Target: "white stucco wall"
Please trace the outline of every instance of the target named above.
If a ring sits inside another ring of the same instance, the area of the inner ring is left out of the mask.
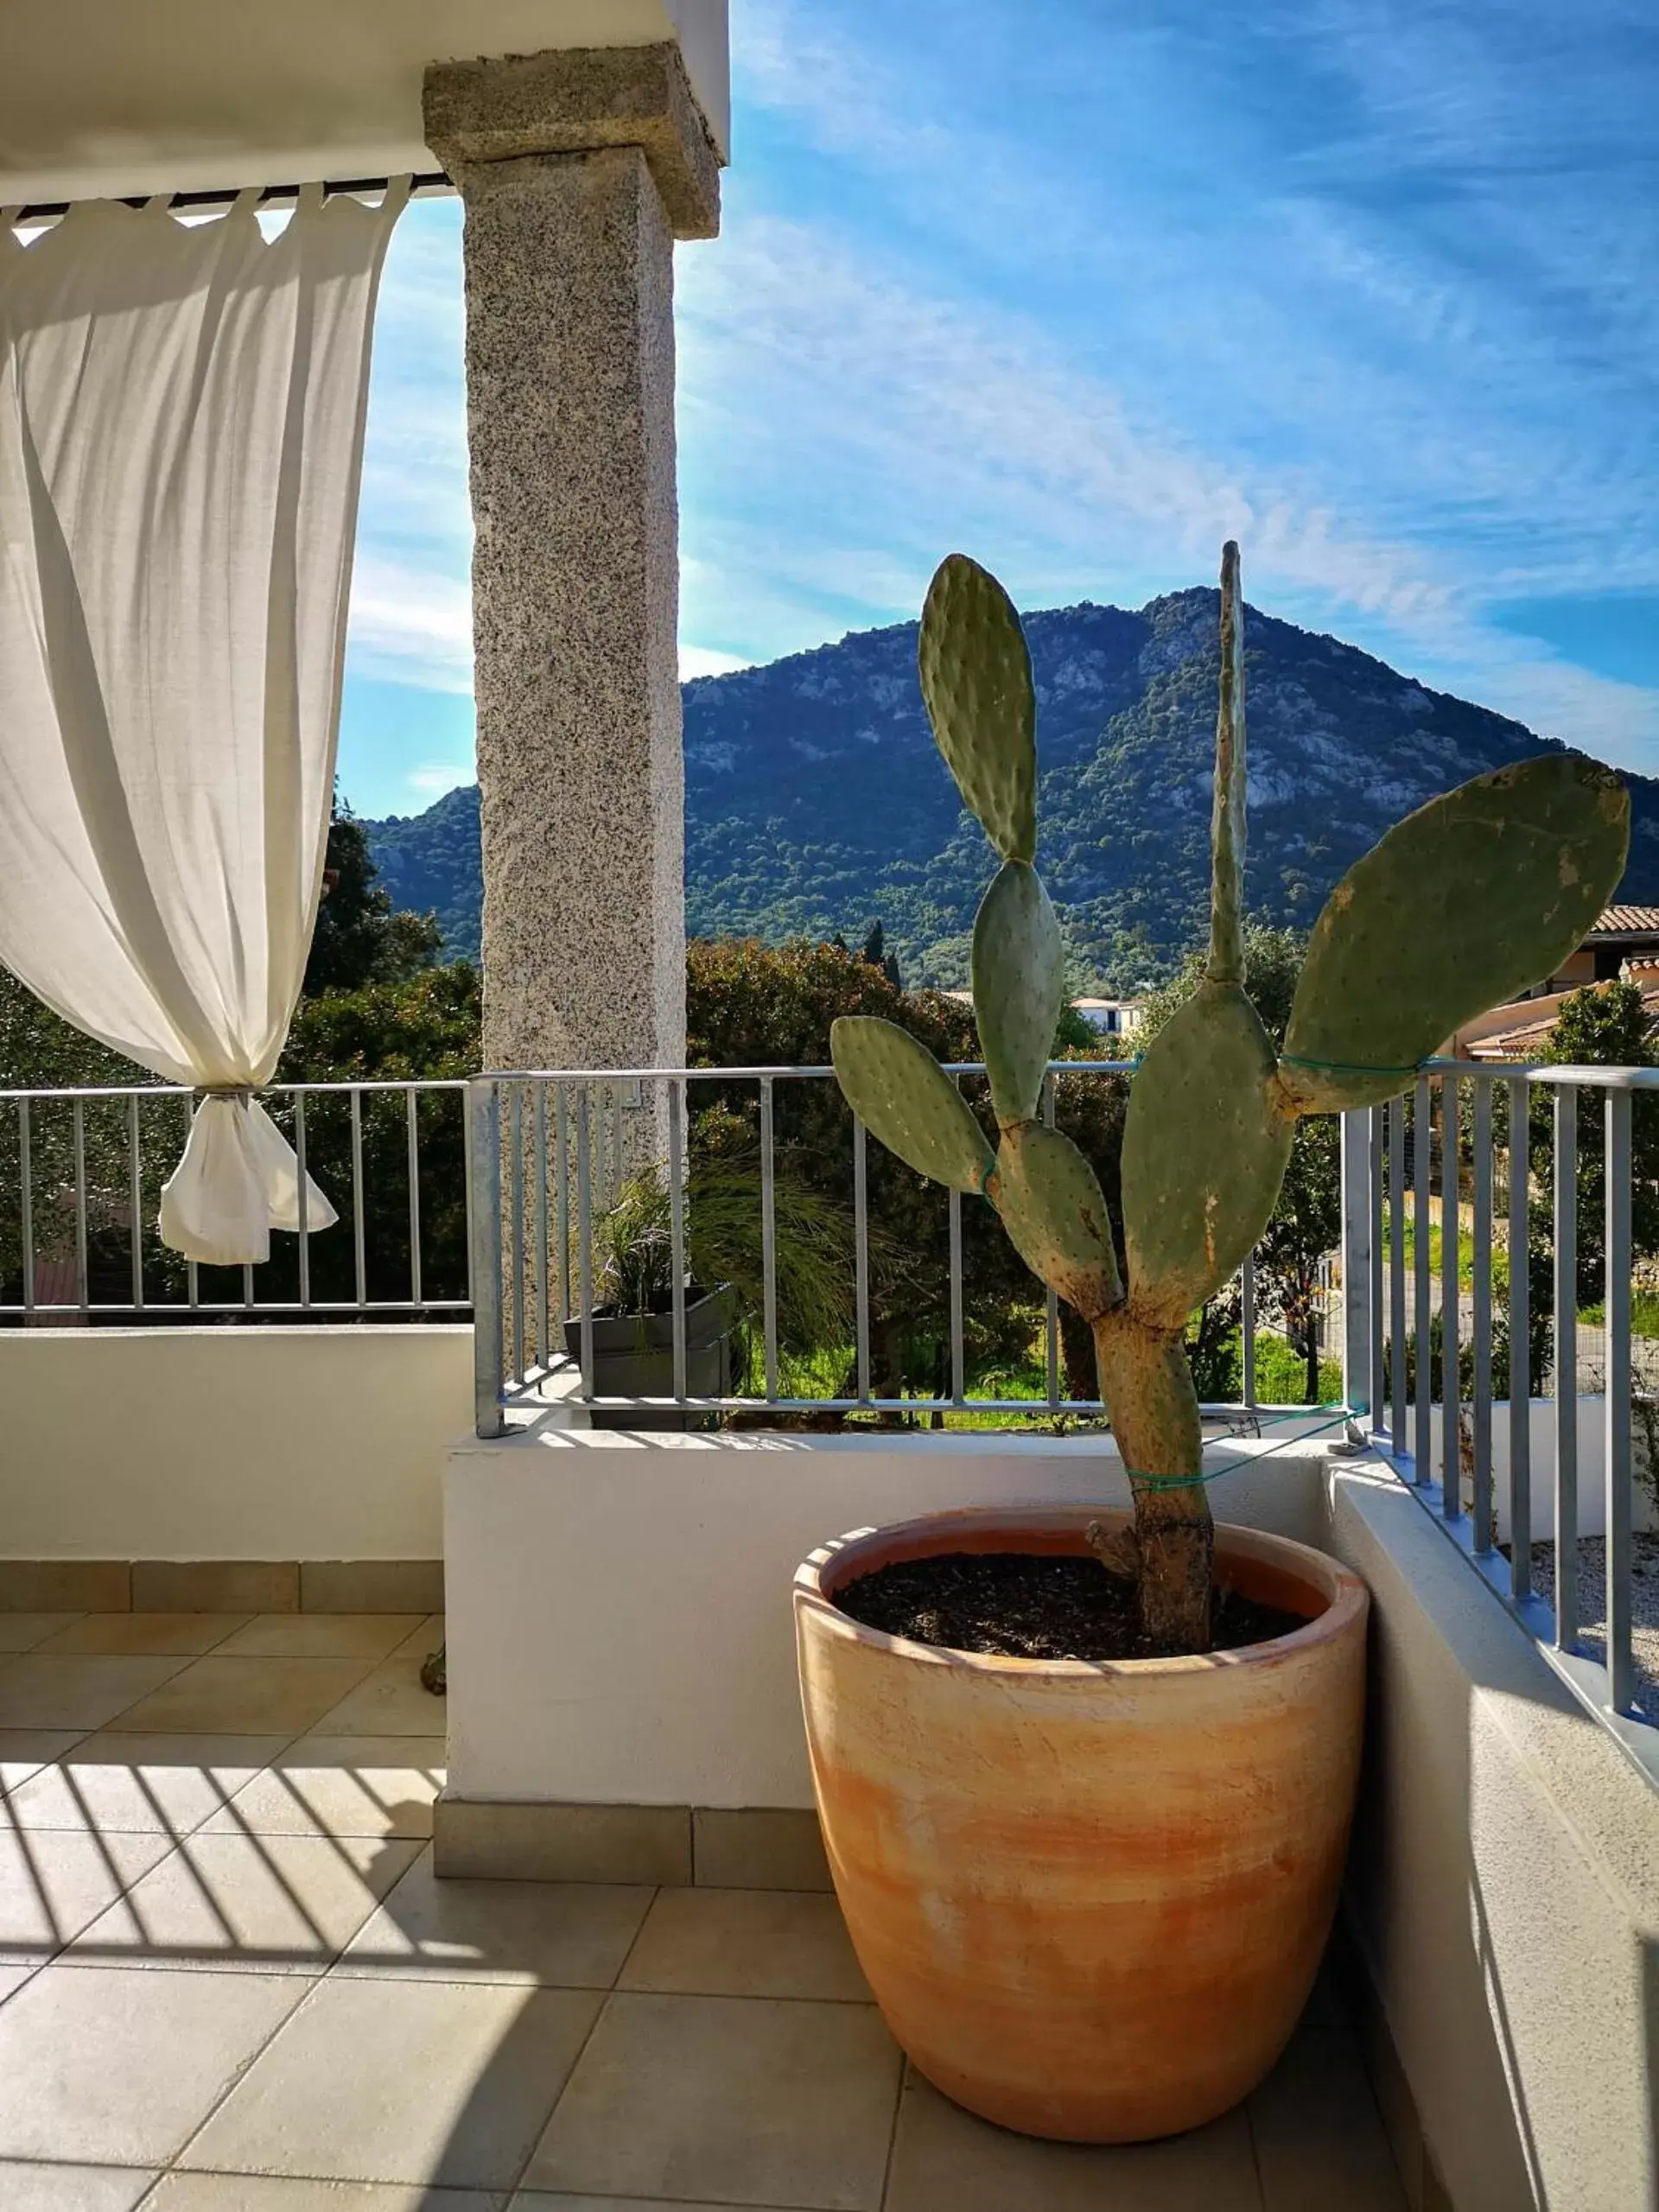
[[[289,0],[279,9],[226,3],[226,0],[54,0],[54,5],[0,9],[0,200],[43,200],[392,175],[435,165],[423,137],[421,83],[428,63],[562,48],[677,41],[693,91],[722,156],[728,146],[730,117],[727,0]]]
[[[0,1332],[0,1557],[29,1559],[434,1560],[442,1556],[442,1473],[447,1446],[473,1422],[471,1327],[208,1327],[165,1330],[68,1329]]]
[[[1374,1598],[1367,1773],[1347,1885],[1353,1918],[1433,2154],[1457,2212],[1635,2212],[1659,2202],[1659,1794],[1569,1691],[1420,1505],[1388,1477],[1349,1471],[1334,1475],[1329,1547],[1366,1579]]]
[[[893,1439],[747,1433],[652,1436],[564,1430],[457,1445],[446,1477],[446,1581],[449,1642],[449,1791],[459,1798],[734,1807],[807,1807],[812,1802],[796,1685],[791,1582],[796,1566],[820,1542],[850,1529],[954,1506],[1033,1499],[1125,1503],[1128,1491],[1117,1458],[1096,1439],[1042,1440],[941,1433]],[[1324,1530],[1316,1459],[1281,1455],[1223,1476],[1211,1488],[1216,1512],[1317,1543]]]
[[[1323,1545],[1363,1574],[1373,1592],[1372,1677],[1365,1781],[1349,1882],[1351,1910],[1433,2154],[1459,2212],[1631,2212],[1659,2202],[1659,1794],[1571,1694],[1418,1503],[1376,1464],[1255,1450],[1261,1459],[1213,1486],[1217,1513]],[[457,1446],[446,1480],[452,1796],[515,1802],[785,1806],[810,1803],[798,1709],[789,1593],[793,1566],[827,1535],[949,1505],[1033,1498],[1121,1501],[1122,1471],[1095,1440],[914,1436],[901,1440],[767,1435],[645,1438],[569,1432]]]
[[[1602,1535],[1606,1527],[1605,1467],[1605,1428],[1607,1402],[1605,1395],[1585,1394],[1576,1402],[1579,1533],[1583,1535]],[[1529,1464],[1534,1541],[1554,1539],[1556,1401],[1536,1397],[1529,1405]],[[1493,1493],[1499,1541],[1508,1542],[1510,1535],[1510,1407],[1508,1401],[1497,1401],[1492,1408]],[[1633,1525],[1641,1530],[1659,1525],[1650,1491],[1638,1480],[1632,1498]],[[1433,1482],[1439,1483],[1444,1459],[1440,1408],[1434,1409],[1431,1458]],[[1465,1504],[1472,1504],[1472,1484],[1465,1475],[1463,1485]],[[1643,1447],[1639,1428],[1632,1437],[1632,1452],[1640,1455]]]

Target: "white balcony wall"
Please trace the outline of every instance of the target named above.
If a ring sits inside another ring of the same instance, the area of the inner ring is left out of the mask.
[[[1402,1485],[1373,1461],[1229,1443],[1250,1465],[1224,1475],[1211,1491],[1217,1514],[1318,1543],[1365,1576],[1374,1600],[1366,1775],[1347,1885],[1348,1910],[1375,1988],[1379,2080],[1413,2206],[1422,2205],[1425,2147],[1459,2212],[1602,2212],[1659,2202],[1655,2091],[1659,2068],[1659,1796]],[[834,1533],[965,1503],[1121,1501],[1122,1471],[1096,1440],[949,1435],[887,1439],[754,1434],[643,1437],[564,1431],[462,1442],[448,1466],[448,1522],[450,1764],[448,1806],[798,1808],[810,1803],[794,1669],[789,1580],[799,1558]]]
[[[1586,1394],[1577,1401],[1578,1530],[1581,1536],[1602,1536],[1606,1529],[1606,1395]],[[1555,1400],[1537,1397],[1529,1402],[1529,1457],[1532,1531],[1535,1543],[1554,1539]],[[1497,1539],[1502,1545],[1510,1542],[1510,1406],[1501,1399],[1492,1406],[1492,1473]],[[1632,1493],[1633,1525],[1640,1531],[1659,1527],[1652,1485],[1643,1474],[1648,1461],[1645,1445],[1639,1423],[1632,1430],[1632,1456],[1637,1477]],[[1443,1439],[1440,1405],[1434,1407],[1431,1458],[1433,1484],[1439,1485],[1443,1463]],[[1465,1471],[1462,1483],[1465,1510],[1472,1505],[1472,1482]],[[1465,1428],[1471,1415],[1465,1408]]]
[[[472,1425],[472,1332],[469,1326],[367,1326],[19,1329],[0,1333],[0,1558],[35,1560],[436,1560],[442,1556],[442,1477],[447,1447]]]

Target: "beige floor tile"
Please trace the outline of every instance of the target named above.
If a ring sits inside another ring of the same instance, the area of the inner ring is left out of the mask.
[[[821,2208],[826,2212],[877,2212],[899,2074],[899,2055],[872,2005],[618,1993],[610,1999],[522,2179],[527,2189]]]
[[[243,1624],[246,1615],[180,1612],[119,1612],[85,1614],[46,1639],[39,1648],[45,1652],[191,1657],[206,1654]]]
[[[653,1896],[650,1888],[613,1885],[437,1878],[429,1850],[423,1853],[356,1936],[338,1964],[340,1974],[381,1973],[600,1988],[612,1986]]]
[[[871,2001],[871,1993],[858,1965],[835,1897],[817,1893],[685,1888],[660,1891],[618,1980],[620,1988],[737,1996],[760,1996]]]
[[[316,1974],[331,1962],[406,1868],[419,1845],[401,1840],[199,1835],[190,1838],[82,1932],[66,1956],[67,1962]]]
[[[0,1791],[8,1792],[20,1786],[41,1769],[84,1739],[88,1732],[81,1729],[43,1730],[0,1728]]]
[[[54,2162],[16,2162],[0,2159],[0,2202],[8,2212],[132,2212],[156,2177],[155,2171],[126,2167],[97,2167]]]
[[[50,1956],[98,1916],[175,1847],[165,1835],[119,1834],[104,1837],[90,1834],[0,1830],[0,1957],[14,1964]]]
[[[178,2161],[184,2169],[505,2188],[515,2179],[604,2000],[594,1992],[331,1978],[318,1985]]]
[[[232,1802],[208,1821],[208,1832],[428,1838],[432,1832],[432,1802],[443,1786],[447,1748],[443,1738],[311,1736],[302,1738],[237,1795]]]
[[[43,1970],[0,2013],[0,2155],[22,2159],[67,2159],[136,2166],[165,2161],[177,2151],[307,1990],[296,1977],[147,1974],[53,1967]]]
[[[1242,2111],[1166,2141],[1101,2148],[1043,2142],[981,2121],[943,2097],[911,2069],[907,2075],[894,2143],[886,2212],[1011,2212],[1011,2208],[1039,2207],[1046,2212],[1262,2212],[1249,2130]]]
[[[396,1649],[392,1656],[411,1656],[423,1660],[444,1644],[446,1630],[445,1615],[439,1613],[426,1616],[420,1624]]]
[[[312,1725],[312,1732],[320,1734],[405,1735],[429,1736],[444,1731],[445,1702],[422,1687],[419,1677],[422,1657],[411,1655],[384,1660],[334,1707]]]
[[[154,1736],[105,1730],[82,1738],[61,1761],[46,1768],[10,1794],[10,1808],[13,1822],[25,1829],[72,1829],[188,1834],[221,1808],[278,1754],[288,1739],[282,1736]]]
[[[15,1964],[0,1964],[0,2005],[15,1994],[39,1969],[38,1963],[18,1963]],[[0,2195],[0,2204],[5,2201]]]
[[[369,1663],[384,1659],[420,1624],[421,1616],[410,1614],[337,1614],[302,1613],[260,1614],[232,1634],[222,1648],[225,1656],[361,1657]]]
[[[1355,2038],[1343,2030],[1300,2030],[1267,2082],[1250,2097],[1249,2109],[1268,2212],[1325,2212],[1325,2208],[1339,2204],[1344,2212],[1405,2212],[1407,2200]]]
[[[28,1651],[79,1621],[83,1617],[79,1611],[0,1611],[0,1653],[20,1653]]]
[[[122,1714],[124,1729],[152,1732],[283,1733],[291,1737],[311,1726],[363,1677],[368,1662],[353,1658],[302,1656],[278,1659],[214,1655],[188,1663],[163,1687]],[[79,1663],[161,1664],[165,1662],[105,1662]],[[0,1671],[0,1699],[3,1699],[6,1675]]]
[[[167,2176],[144,2205],[144,2212],[502,2212],[508,2200],[499,2192],[431,2189],[421,2184],[387,2184],[221,2174],[195,2174],[175,2171]],[[613,2204],[607,2212],[620,2212]]]
[[[102,1726],[180,1672],[189,1662],[177,1656],[48,1654],[34,1652],[0,1662],[0,1726],[87,1730]]]

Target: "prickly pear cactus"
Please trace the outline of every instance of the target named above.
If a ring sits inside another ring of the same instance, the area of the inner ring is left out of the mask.
[[[1036,871],[1036,718],[1028,654],[1015,611],[997,582],[967,557],[952,554],[937,572],[924,609],[918,655],[922,688],[936,740],[962,795],[1004,861],[979,909],[972,944],[975,1003],[999,1133],[995,1152],[953,1082],[907,1033],[878,1019],[845,1018],[832,1031],[832,1054],[843,1095],[873,1134],[918,1171],[992,1203],[1025,1262],[1092,1325],[1102,1389],[1135,1499],[1135,1542],[1108,1564],[1137,1573],[1142,1623],[1154,1650],[1209,1649],[1212,1530],[1202,1478],[1199,1413],[1183,1344],[1187,1319],[1236,1270],[1260,1238],[1278,1198],[1297,1118],[1393,1096],[1463,1022],[1549,972],[1577,944],[1622,875],[1628,838],[1629,798],[1611,772],[1575,754],[1551,754],[1483,777],[1430,804],[1393,830],[1339,882],[1314,928],[1283,1052],[1278,1054],[1243,988],[1243,879],[1247,777],[1243,609],[1237,546],[1223,554],[1210,950],[1201,986],[1154,1039],[1132,1085],[1122,1156],[1127,1287],[1120,1278],[1105,1203],[1092,1167],[1073,1144],[1035,1118],[1065,985],[1063,933]]]

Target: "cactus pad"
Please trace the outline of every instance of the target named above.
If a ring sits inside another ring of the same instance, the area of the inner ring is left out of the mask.
[[[1612,771],[1581,756],[1559,753],[1522,761],[1474,779],[1408,816],[1351,868],[1332,893],[1313,931],[1285,1042],[1284,1096],[1296,1112],[1330,1111],[1376,1102],[1401,1091],[1416,1064],[1441,1049],[1462,1024],[1541,981],[1580,943],[1619,882],[1629,837],[1629,797]]]
[[[1231,540],[1224,547],[1220,585],[1220,676],[1212,815],[1211,941],[1207,972],[1214,980],[1243,984],[1243,880],[1246,839],[1247,771],[1242,592],[1238,545]]]
[[[1230,1279],[1253,1249],[1276,1203],[1294,1135],[1294,1122],[1278,1101],[1274,1047],[1253,1006],[1238,986],[1205,981],[1155,1037],[1132,1084],[1123,1142],[1122,1173],[1131,1313],[1137,1319],[1170,1329],[1183,1328],[1194,1310]]]
[[[923,1045],[894,1025],[875,1017],[842,1017],[831,1026],[831,1051],[837,1079],[847,1102],[871,1133],[917,1172],[963,1191],[982,1192],[996,1159],[976,1120],[954,1084]]]
[[[963,555],[950,555],[936,571],[925,604],[918,638],[918,671],[923,696],[937,743],[965,802],[1004,859],[1031,862],[1036,855],[1034,703],[1029,656],[1016,612],[997,580]]]
[[[996,1207],[1012,1243],[1031,1269],[1091,1323],[1121,1302],[1122,1293],[1106,1204],[1090,1163],[1070,1138],[1033,1120],[1004,1128],[995,1171],[985,1191]]]
[[[1046,1067],[1052,1055],[1065,985],[1065,956],[1060,928],[1047,893],[1034,870],[1023,861],[1007,861],[995,878],[979,907],[973,936],[972,976],[975,1012],[997,1119],[1002,1125],[1031,1120],[1037,1110]]]

